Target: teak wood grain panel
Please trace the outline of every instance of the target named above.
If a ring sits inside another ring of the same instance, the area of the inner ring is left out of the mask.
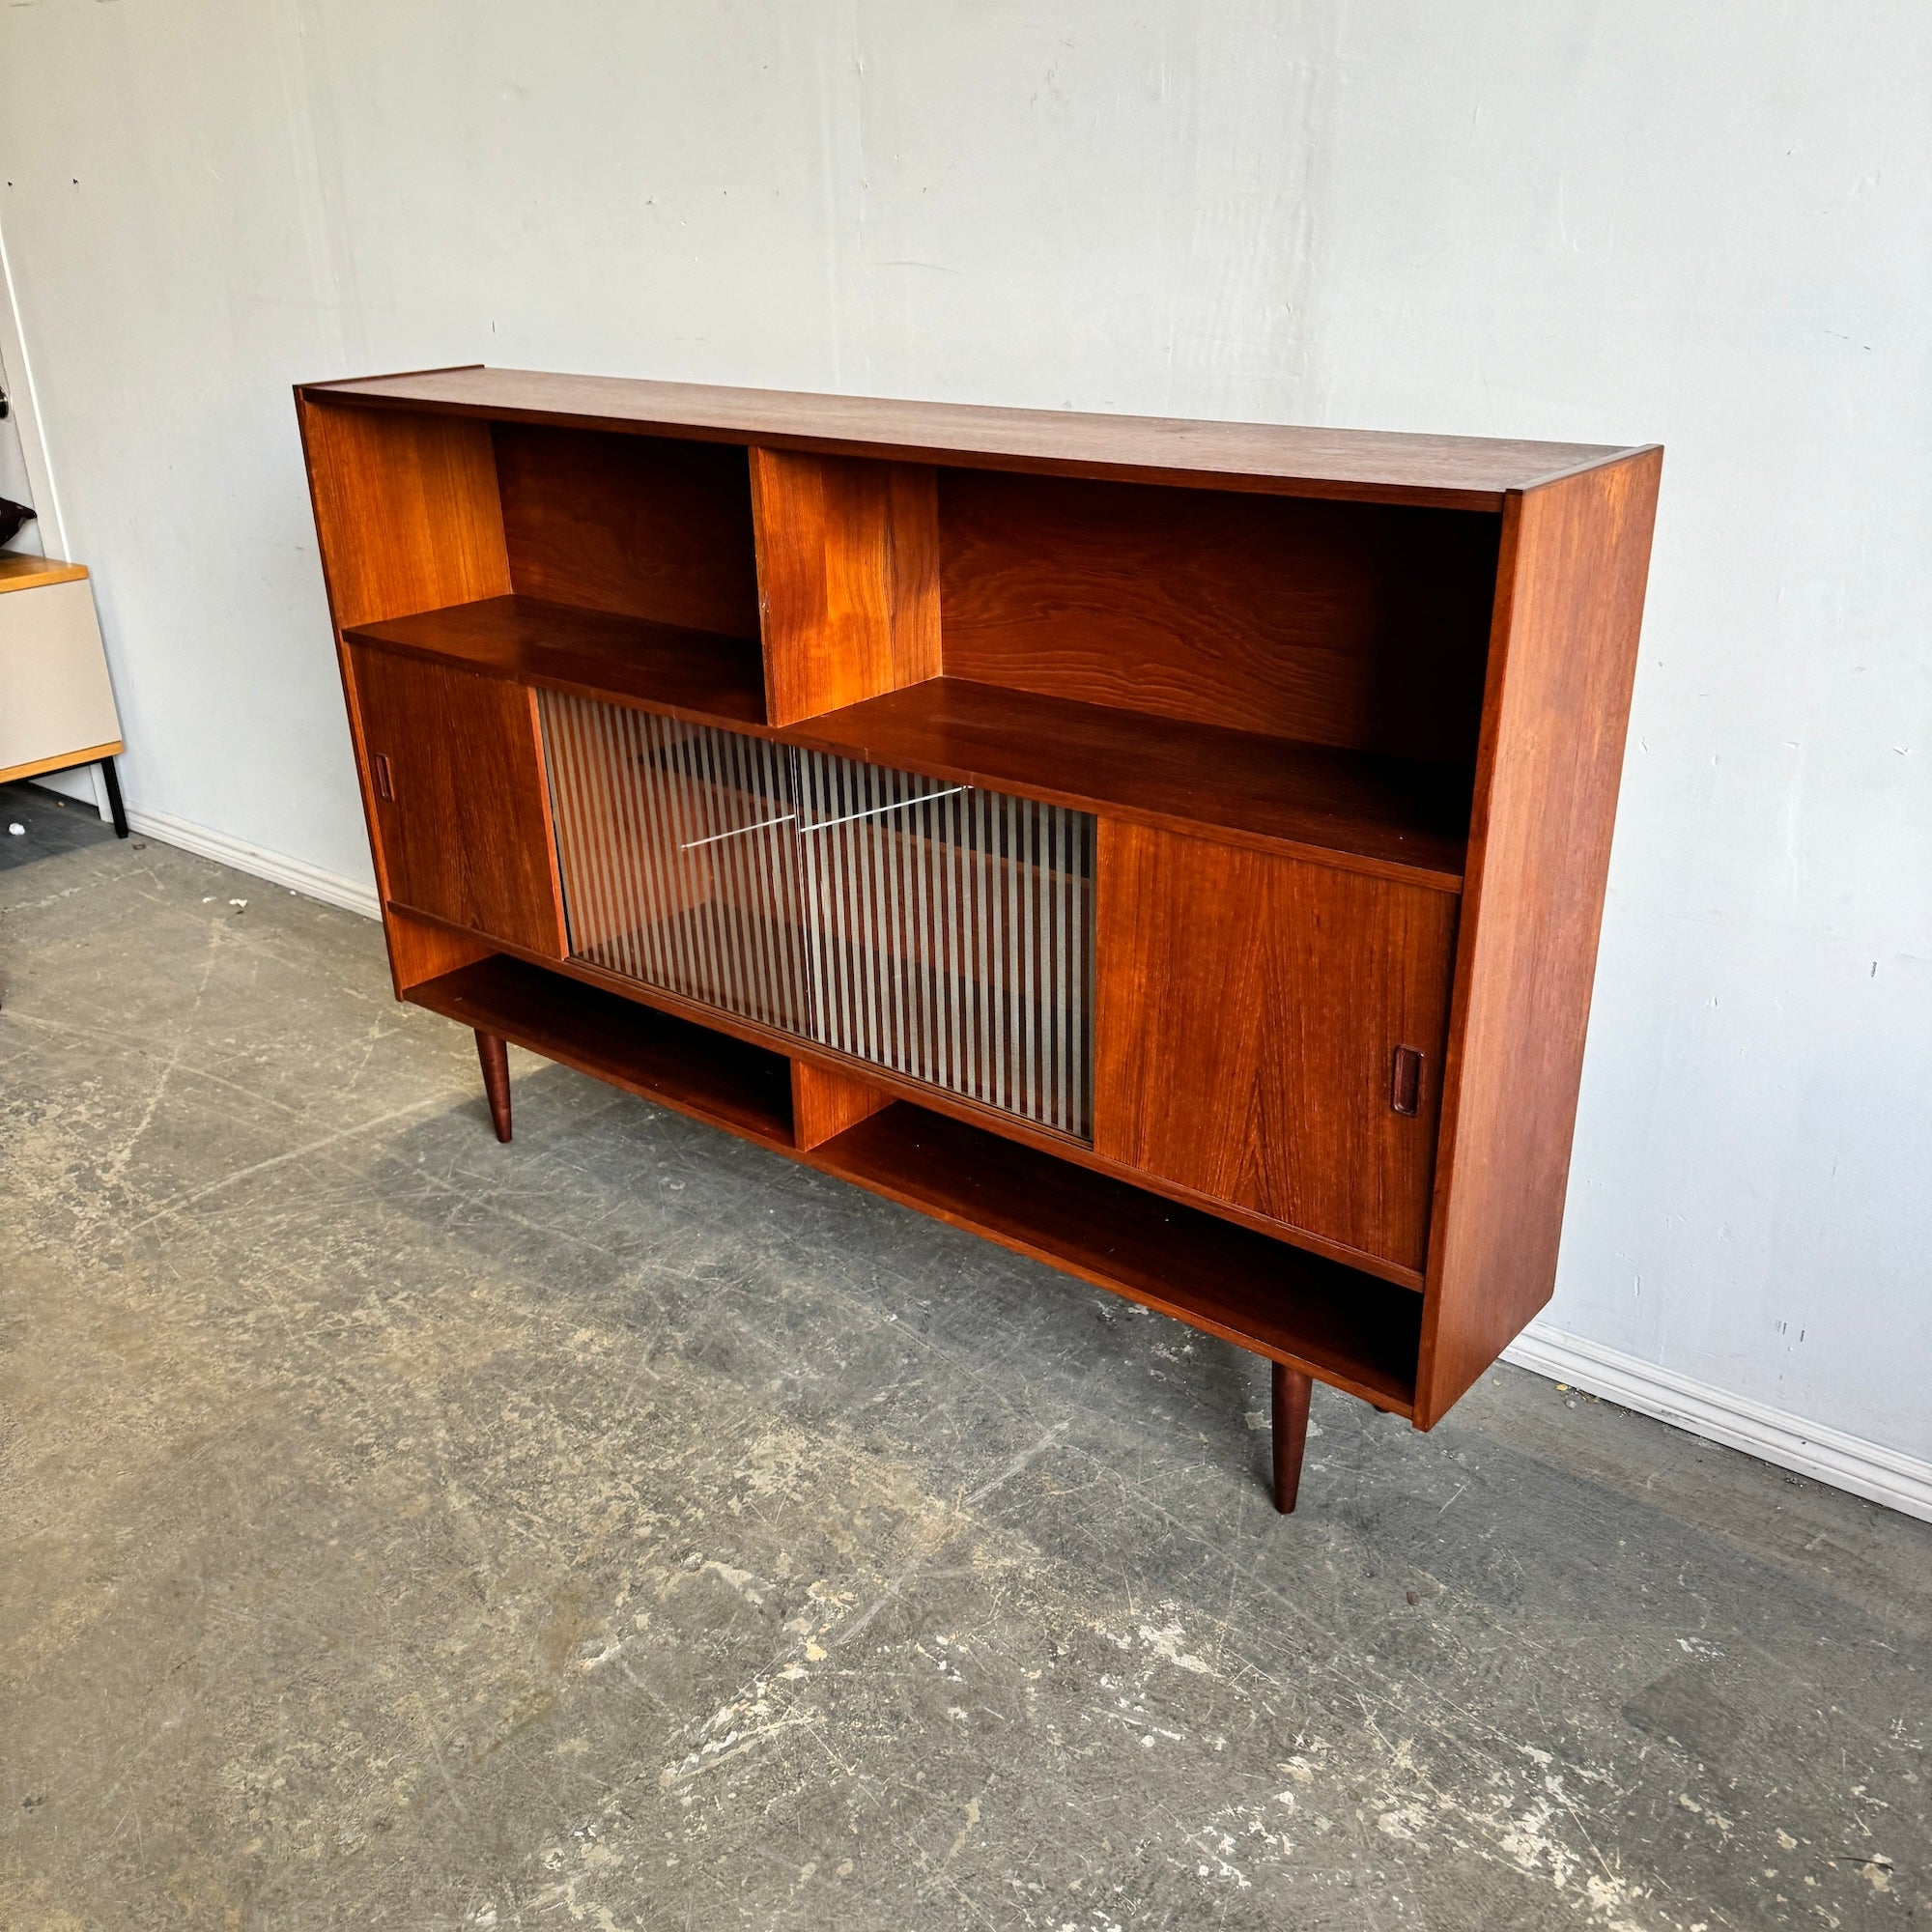
[[[745,450],[724,445],[504,424],[495,428],[494,445],[511,575],[518,594],[554,603],[584,607],[696,631],[753,640],[758,634],[758,605],[748,464]]]
[[[298,406],[326,586],[338,640],[338,658],[379,890],[385,901],[390,896],[360,712],[340,634],[348,627],[504,594],[510,583],[488,424],[430,414],[376,413],[298,394]],[[385,916],[384,928],[396,992],[473,961],[471,943],[425,925]]]
[[[304,392],[370,408],[429,409],[497,419],[582,426],[881,459],[1106,476],[1263,492],[1500,509],[1504,496],[1631,453],[1615,446],[1109,415],[772,391],[492,368],[477,366],[309,385]]]
[[[1096,1151],[1370,1256],[1417,1269],[1424,1263],[1458,902],[1453,895],[1106,820],[1101,825],[1094,1113]],[[1396,1112],[1391,1099],[1399,1048],[1421,1055],[1413,1113]]]
[[[751,641],[520,596],[509,595],[351,628],[349,639],[378,642],[390,650],[581,696],[640,700],[650,708],[699,722],[724,722],[736,728],[759,724],[763,716],[762,675],[757,647]]]
[[[804,1060],[792,1061],[792,1107],[795,1148],[806,1151],[814,1149],[894,1103],[895,1095],[832,1069]]]
[[[303,398],[300,411],[319,540],[334,623],[338,629],[508,593],[512,588],[488,424],[432,414],[379,413]]]
[[[1515,498],[1507,511],[1462,936],[1418,1396],[1418,1422],[1431,1427],[1547,1301],[1552,1292],[1610,841],[1623,757],[1662,458],[1655,450]]]
[[[1499,529],[1495,517],[952,469],[939,480],[944,656],[947,676],[1328,746],[1471,767],[1476,748]]]
[[[784,733],[789,741],[938,778],[1180,829],[1208,829],[1236,842],[1302,845],[1335,865],[1391,875],[1423,877],[1453,890],[1460,887],[1466,836],[1469,773],[1063,699],[942,676],[799,724]]]
[[[402,905],[549,956],[562,957],[566,947],[533,692],[519,686],[356,645],[352,652],[353,675],[372,773],[376,836],[388,897]]]
[[[754,447],[751,463],[763,629],[768,720],[779,727],[938,675],[940,668],[935,482],[930,468],[796,455]]]

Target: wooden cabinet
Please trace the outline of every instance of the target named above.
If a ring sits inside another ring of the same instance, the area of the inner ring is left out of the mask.
[[[1351,1259],[1370,1258],[1419,1271],[1424,1266],[1459,896],[1437,890],[1132,825],[1106,825],[1100,841],[1095,1141],[1097,1151],[1311,1237]]]
[[[96,762],[100,766],[117,836],[128,836],[114,759],[125,748],[86,567],[56,558],[9,552],[0,554],[0,782],[33,778]]]
[[[516,685],[360,646],[352,653],[353,690],[364,751],[384,900],[516,947],[561,958],[565,950],[533,692]]]
[[[1278,1504],[1293,1503],[1309,1376],[1432,1427],[1549,1296],[1661,458],[1654,450],[1072,416],[462,369],[304,386],[297,400],[399,995],[474,1029],[497,1131],[510,1132],[506,1038],[983,1236],[1267,1356],[1276,1366]]]

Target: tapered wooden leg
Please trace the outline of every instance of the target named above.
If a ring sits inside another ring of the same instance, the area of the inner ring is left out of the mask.
[[[1293,1513],[1295,1508],[1304,1452],[1312,1383],[1308,1375],[1276,1362],[1272,1366],[1272,1422],[1274,1502],[1279,1513]]]
[[[510,1090],[506,1042],[503,1038],[481,1030],[475,1030],[475,1037],[485,1088],[496,1136],[500,1143],[509,1143],[512,1137]]]

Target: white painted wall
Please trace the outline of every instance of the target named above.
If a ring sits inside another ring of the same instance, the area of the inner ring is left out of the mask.
[[[127,724],[131,800],[334,873],[367,874],[287,387],[296,380],[461,360],[984,401],[1670,445],[1554,1323],[1718,1390],[1932,1460],[1932,14],[1914,0],[1696,9],[1660,0],[1351,5],[1349,0],[981,0],[908,6],[867,0],[589,1],[541,14],[498,0],[17,0],[0,12],[0,205],[71,544],[95,566]]]
[[[32,493],[15,422],[11,415],[0,422],[0,497],[16,503],[32,504]],[[43,554],[34,525],[27,525],[7,548],[17,553]],[[0,367],[0,384],[4,384],[4,369]]]

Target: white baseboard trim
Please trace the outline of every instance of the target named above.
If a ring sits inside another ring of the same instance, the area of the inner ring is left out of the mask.
[[[1714,1441],[1922,1520],[1932,1521],[1932,1463],[1815,1424],[1542,1323],[1533,1323],[1503,1354],[1507,1361]],[[317,899],[373,919],[380,911],[374,887],[172,816],[129,806],[128,815],[131,829]]]
[[[1818,1425],[1539,1322],[1533,1324],[1503,1352],[1507,1361],[1737,1450],[1925,1520],[1932,1521],[1932,1463]]]
[[[373,920],[381,915],[374,885],[326,870],[299,860],[266,850],[227,835],[165,813],[128,805],[127,814],[130,830],[225,865],[242,872]]]

